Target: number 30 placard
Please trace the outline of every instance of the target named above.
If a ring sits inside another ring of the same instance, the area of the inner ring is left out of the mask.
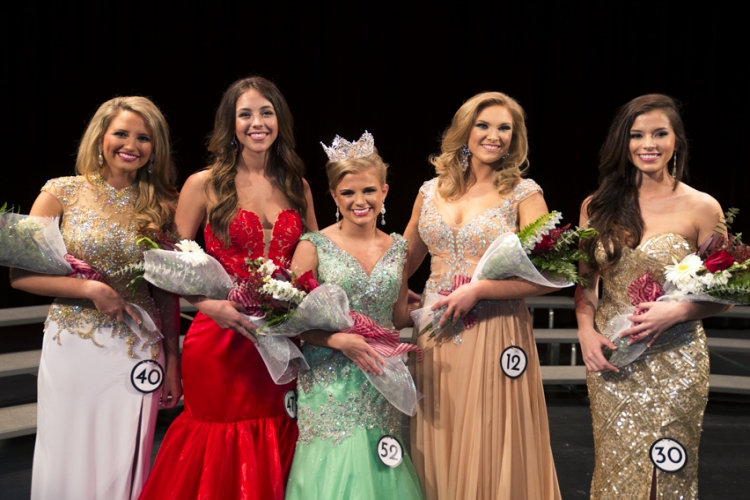
[[[684,468],[687,462],[687,453],[683,445],[676,440],[667,438],[663,438],[654,442],[651,447],[650,454],[651,460],[656,467],[664,472],[673,473],[678,472]]]
[[[502,353],[500,359],[501,369],[505,375],[510,378],[518,378],[523,374],[527,366],[527,357],[522,348],[514,346],[507,347]]]

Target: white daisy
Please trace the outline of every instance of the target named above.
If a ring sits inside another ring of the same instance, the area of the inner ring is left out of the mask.
[[[665,276],[668,281],[678,285],[682,289],[681,285],[686,285],[697,278],[696,274],[703,266],[703,261],[696,254],[690,254],[684,258],[679,263],[673,258],[674,265],[669,265],[665,266]]]
[[[174,245],[179,251],[178,255],[180,259],[187,263],[194,265],[201,265],[208,262],[208,258],[201,246],[192,240],[184,239]]]

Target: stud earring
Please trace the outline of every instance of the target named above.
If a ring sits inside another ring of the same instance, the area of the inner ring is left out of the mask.
[[[339,210],[339,206],[337,204],[336,209],[335,218],[337,223],[339,222],[340,214]]]
[[[97,161],[99,166],[102,167],[104,162],[103,153],[103,148],[102,144],[99,144],[98,149],[98,156]]]
[[[385,217],[386,210],[385,206],[385,202],[384,200],[380,211],[381,215],[381,225],[385,225],[386,224]]]
[[[673,168],[671,173],[671,177],[674,178],[676,178],[677,162],[677,151],[675,151],[673,159],[674,161]]]
[[[464,172],[467,170],[472,154],[467,143],[461,149],[459,153],[459,159],[461,167]]]

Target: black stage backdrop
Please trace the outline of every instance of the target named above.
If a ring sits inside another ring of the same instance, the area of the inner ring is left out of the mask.
[[[528,174],[543,186],[548,206],[563,212],[567,221],[577,223],[580,201],[597,186],[597,153],[615,109],[636,96],[651,92],[668,93],[681,101],[691,144],[691,185],[716,197],[723,206],[743,209],[735,229],[750,227],[750,203],[746,202],[748,132],[746,91],[747,35],[737,10],[721,10],[716,2],[689,8],[685,2],[515,3],[403,2],[397,7],[381,2],[261,2],[217,1],[172,4],[124,0],[91,4],[63,1],[47,8],[35,0],[8,4],[0,22],[2,73],[0,84],[3,168],[0,180],[0,198],[26,214],[46,179],[73,174],[76,146],[87,122],[100,104],[116,95],[143,95],[152,98],[169,118],[180,181],[206,164],[205,142],[222,92],[234,79],[255,73],[273,80],[285,95],[294,114],[298,151],[306,162],[320,227],[333,223],[334,205],[327,192],[320,141],[330,142],[336,133],[354,140],[366,129],[373,133],[383,158],[390,164],[387,230],[403,232],[420,184],[434,175],[426,158],[439,148],[439,137],[462,102],[480,91],[499,90],[517,98],[528,113],[531,169]],[[5,277],[0,280],[0,307],[13,307],[50,301],[11,290]],[[420,290],[425,277],[425,265],[410,286]]]

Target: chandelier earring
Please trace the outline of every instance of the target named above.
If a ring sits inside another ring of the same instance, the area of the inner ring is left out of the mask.
[[[154,170],[154,165],[155,155],[152,155],[149,161],[147,170],[148,172],[148,174],[153,174]]]
[[[505,155],[502,156],[502,160],[505,161],[510,155],[509,149],[505,154]]]
[[[99,144],[98,149],[98,153],[97,162],[100,168],[102,167],[104,162],[103,153],[103,148],[102,144]]]
[[[463,172],[465,172],[469,166],[472,154],[467,144],[464,144],[460,150],[459,155],[459,161]]]
[[[381,225],[385,225],[386,224],[385,217],[386,210],[385,206],[385,202],[384,200],[380,211],[381,217]]]
[[[676,178],[677,170],[677,151],[675,151],[673,158],[674,161],[672,170],[671,175],[672,178]]]

